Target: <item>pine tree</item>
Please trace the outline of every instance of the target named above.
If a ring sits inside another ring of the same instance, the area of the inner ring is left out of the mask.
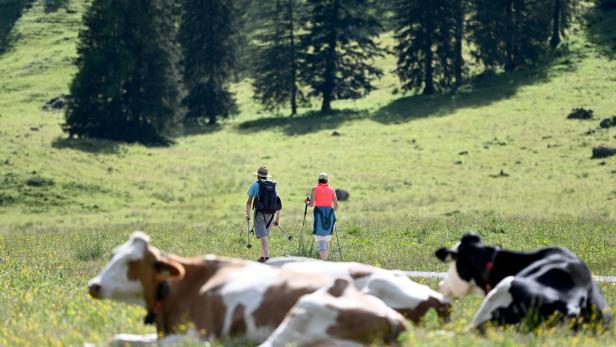
[[[462,42],[462,28],[457,26],[457,19],[453,0],[399,0],[397,7],[397,24],[395,36],[398,42],[395,48],[398,58],[396,73],[401,81],[403,90],[417,90],[423,88],[423,94],[428,95],[451,86],[455,75],[459,82],[462,78],[463,61],[461,56]]]
[[[463,54],[463,43],[465,36],[465,18],[467,14],[468,0],[450,0],[450,8],[455,19],[454,34],[454,61],[453,66],[455,78],[455,86],[457,87],[461,86],[464,80],[464,75],[465,65]]]
[[[207,117],[209,125],[214,125],[220,117],[225,118],[237,112],[237,107],[234,96],[229,90],[229,85],[236,59],[237,25],[236,11],[232,0],[184,0],[184,9],[180,31],[180,42],[182,47],[184,59],[184,81],[189,93],[182,103],[188,108],[186,119],[196,121]]]
[[[304,55],[300,74],[302,78],[312,89],[311,94],[315,96],[323,96],[321,112],[330,112],[332,100],[339,99],[359,98],[366,95],[375,88],[371,83],[373,79],[382,76],[382,71],[373,65],[375,57],[382,55],[374,39],[381,28],[376,16],[369,8],[374,3],[370,0],[307,0],[308,13],[305,19],[305,33],[302,38],[301,45]]]
[[[536,60],[545,49],[551,33],[550,26],[552,10],[551,2],[544,0],[475,0],[472,18],[469,25],[473,44],[476,48],[473,52],[474,57],[481,61],[489,68],[504,66],[507,71],[511,71],[517,67]]]
[[[71,135],[148,143],[165,141],[163,135],[178,115],[180,80],[176,67],[180,56],[175,43],[175,29],[172,11],[174,0],[94,0],[84,16],[84,28],[80,34],[77,63],[78,71],[70,87],[70,96],[66,113],[66,122],[62,127]]]
[[[255,93],[255,98],[269,110],[278,109],[281,105],[289,103],[291,107],[291,116],[297,115],[298,99],[303,100],[303,96],[300,91],[298,83],[298,66],[300,54],[296,36],[298,5],[296,0],[277,0],[273,3],[262,3],[263,12],[259,15],[266,20],[262,32],[258,39],[261,43],[256,61],[254,85]]]
[[[552,0],[553,4],[552,21],[552,35],[550,40],[550,44],[551,48],[555,48],[559,45],[561,41],[561,37],[565,34],[566,29],[570,26],[572,18],[575,14],[577,7],[577,0]]]

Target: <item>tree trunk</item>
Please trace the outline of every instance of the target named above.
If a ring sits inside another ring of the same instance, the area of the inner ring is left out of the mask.
[[[424,95],[430,95],[435,92],[434,88],[433,73],[433,40],[434,24],[433,19],[431,16],[427,18],[426,29],[426,41],[424,49],[425,60],[424,62],[425,84],[423,92]]]
[[[455,86],[456,88],[462,85],[463,81],[463,75],[464,61],[462,53],[463,40],[464,34],[464,25],[465,7],[463,3],[464,0],[456,0],[456,6],[455,10],[456,14],[455,43],[455,61],[454,65],[455,73]]]
[[[296,51],[294,33],[294,19],[293,15],[294,7],[293,0],[288,0],[288,7],[290,38],[291,60],[291,116],[297,115],[297,72],[296,55]]]
[[[560,36],[561,26],[562,4],[562,0],[554,0],[553,17],[553,23],[552,36],[550,42],[550,46],[553,50],[560,44],[561,40]]]
[[[506,56],[505,71],[512,71],[515,66],[515,61],[514,52],[515,48],[514,39],[514,30],[515,26],[514,19],[514,8],[513,0],[509,0],[507,3],[506,14],[507,27],[506,28],[507,31],[506,36]]]
[[[337,23],[338,1],[334,1],[333,7],[329,24],[330,28],[326,58],[326,64],[324,80],[322,89],[323,95],[323,100],[321,110],[321,112],[328,112],[332,111],[331,104],[333,97],[335,83],[336,45],[337,40],[335,26]]]

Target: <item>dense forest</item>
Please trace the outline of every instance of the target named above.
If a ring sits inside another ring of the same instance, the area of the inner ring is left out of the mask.
[[[581,5],[574,0],[275,0],[264,2],[253,0],[138,0],[93,0],[85,14],[78,47],[77,74],[72,82],[64,129],[70,136],[103,138],[150,143],[164,142],[168,130],[179,124],[214,124],[238,111],[235,98],[229,87],[232,82],[246,78],[252,81],[255,99],[267,110],[290,110],[291,117],[297,115],[299,106],[311,100],[320,100],[322,112],[330,112],[334,100],[362,98],[374,89],[373,82],[384,73],[375,63],[375,58],[391,52],[379,45],[379,35],[392,31],[395,39],[393,51],[397,58],[396,73],[403,91],[426,94],[451,93],[469,80],[468,58],[485,71],[511,71],[534,63],[547,53],[558,49]],[[597,6],[606,10],[615,7],[613,0],[597,0]]]

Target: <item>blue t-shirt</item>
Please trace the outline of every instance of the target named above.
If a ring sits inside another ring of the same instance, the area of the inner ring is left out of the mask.
[[[252,183],[247,192],[248,196],[253,197],[253,198],[256,197],[259,191],[259,183],[260,182],[256,181]],[[278,195],[277,190],[277,186],[276,189],[276,195]]]

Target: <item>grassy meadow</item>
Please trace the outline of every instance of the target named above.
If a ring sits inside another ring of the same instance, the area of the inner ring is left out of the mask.
[[[246,226],[243,215],[247,189],[258,166],[268,165],[283,198],[282,227],[295,234],[299,232],[303,214],[303,199],[321,171],[330,173],[332,186],[350,191],[350,200],[341,203],[337,228],[344,260],[355,260],[386,267],[408,270],[445,271],[432,254],[437,247],[453,244],[465,230],[477,230],[487,242],[517,249],[554,245],[567,246],[589,264],[595,274],[616,275],[616,158],[590,159],[594,145],[616,145],[616,129],[598,129],[599,120],[616,114],[616,12],[600,15],[589,10],[569,33],[568,44],[537,65],[520,71],[479,76],[453,95],[427,97],[401,94],[394,74],[395,58],[389,55],[377,62],[386,73],[375,92],[361,100],[334,102],[337,112],[327,115],[317,114],[318,100],[295,118],[264,112],[252,100],[249,80],[234,85],[242,113],[215,128],[178,129],[171,147],[149,147],[96,140],[68,140],[61,130],[63,112],[42,110],[45,101],[67,92],[74,70],[73,62],[85,1],[35,1],[22,9],[21,18],[0,13],[0,47],[0,346],[71,346],[91,342],[101,345],[117,332],[148,333],[154,330],[141,324],[144,312],[139,308],[92,300],[87,296],[86,282],[102,268],[110,251],[136,229],[147,231],[158,248],[185,256],[210,253],[256,259],[259,247],[247,249],[239,234]],[[407,335],[405,346],[616,346],[616,329],[598,336],[585,332],[576,335],[558,328],[543,328],[529,333],[511,328],[489,330],[486,336],[464,331],[482,298],[473,297],[454,303],[454,322],[441,326],[433,314]],[[297,254],[297,245],[274,229],[272,255]],[[593,121],[566,120],[567,114],[576,106],[595,110]],[[610,304],[616,305],[616,284],[600,285]],[[395,44],[389,32],[380,40],[385,47]],[[0,11],[9,7],[11,0],[0,0]],[[241,345],[241,341],[222,341],[226,345]],[[471,64],[470,71],[481,68]]]

